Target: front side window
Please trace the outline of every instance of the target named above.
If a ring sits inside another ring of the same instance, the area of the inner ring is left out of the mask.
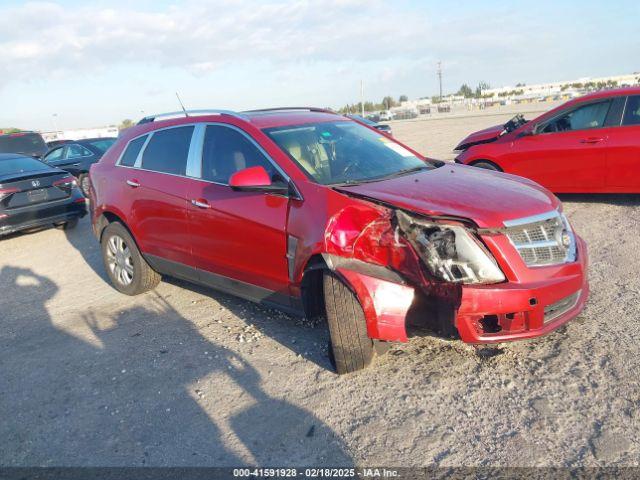
[[[178,175],[185,175],[188,155],[192,135],[194,128],[193,126],[171,128],[154,132],[145,149],[142,159],[142,168],[147,170]]]
[[[282,127],[266,129],[265,133],[291,158],[295,161],[308,176],[318,183],[327,185],[375,181],[412,172],[418,170],[435,168],[433,164],[428,163],[417,157],[410,151],[387,137],[350,120],[324,123]]]
[[[65,159],[74,159],[93,155],[88,149],[78,144],[71,144],[66,147],[67,149],[65,155]]]
[[[227,185],[232,174],[249,167],[260,166],[264,167],[273,179],[276,171],[272,164],[260,150],[241,133],[232,128],[216,125],[208,125],[206,128],[202,156],[202,179]]]
[[[64,147],[60,147],[47,154],[45,157],[45,161],[48,162],[56,161],[61,160],[64,149]]]
[[[131,167],[134,166],[138,156],[147,138],[147,134],[145,136],[132,140],[127,147],[120,161],[120,165]]]
[[[623,120],[623,125],[640,125],[640,95],[628,97],[627,103]]]
[[[577,108],[551,121],[543,128],[542,133],[549,133],[599,128],[603,127],[610,107],[611,101],[607,100],[602,102],[588,104]]]

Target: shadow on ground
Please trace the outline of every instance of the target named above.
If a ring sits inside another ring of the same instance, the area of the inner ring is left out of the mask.
[[[49,315],[47,304],[60,289],[56,283],[27,269],[5,266],[0,272],[0,287],[3,291],[0,322],[0,417],[0,465],[110,466],[117,465],[202,465],[229,466],[249,463],[276,465],[349,465],[352,461],[344,446],[332,430],[312,414],[282,399],[272,397],[264,391],[262,379],[256,369],[242,357],[203,336],[165,300],[156,293],[146,295],[144,305],[111,312],[88,311],[80,316],[60,314],[56,319]],[[201,382],[220,382],[221,388],[208,388],[205,398],[197,387]],[[229,400],[229,392],[235,392],[236,398]]]

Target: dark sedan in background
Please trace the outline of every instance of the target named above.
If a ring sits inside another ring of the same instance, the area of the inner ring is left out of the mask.
[[[0,153],[21,154],[37,158],[42,157],[48,150],[47,146],[40,134],[36,132],[27,132],[29,131],[10,133],[2,133],[0,130]]]
[[[116,138],[108,137],[103,138],[94,138],[72,141],[58,146],[49,151],[44,157],[44,161],[48,164],[59,168],[70,173],[76,177],[83,193],[88,197],[89,191],[89,180],[88,173],[91,165],[99,161],[103,155],[116,140]]]
[[[392,136],[392,130],[390,126],[386,124],[381,124],[369,119],[363,117],[359,115],[345,115],[349,118],[367,126],[369,126],[386,134]]]
[[[86,200],[79,188],[75,179],[69,173],[48,165],[36,159],[24,155],[0,153],[0,236],[23,230],[49,225],[54,225],[65,228],[74,228],[79,219],[87,213]]]

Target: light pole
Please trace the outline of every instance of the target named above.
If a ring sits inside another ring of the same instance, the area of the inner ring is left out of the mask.
[[[442,88],[442,65],[441,67],[442,62],[440,61],[438,61],[438,65],[437,74],[439,81],[439,96],[441,102],[443,97]]]
[[[360,90],[361,116],[364,117],[364,85],[363,80],[361,80],[360,85]]]
[[[53,121],[54,129],[57,134],[58,130],[58,129],[56,120],[58,115],[57,113],[53,113],[52,116]]]

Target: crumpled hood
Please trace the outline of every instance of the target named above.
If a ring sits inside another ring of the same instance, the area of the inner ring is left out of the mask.
[[[448,163],[441,167],[380,181],[335,188],[343,193],[379,201],[409,211],[425,215],[462,217],[474,221],[480,228],[499,228],[504,226],[503,221],[521,218],[547,212],[559,208],[560,202],[553,194],[536,183],[521,177],[468,166]]]
[[[455,148],[455,150],[459,150],[468,148],[473,145],[481,143],[487,143],[496,139],[504,129],[504,125],[497,125],[473,133],[464,138]]]

